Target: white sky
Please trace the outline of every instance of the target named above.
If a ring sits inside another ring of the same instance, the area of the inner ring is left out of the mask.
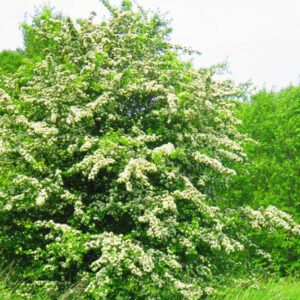
[[[173,30],[172,37],[173,42],[191,47],[202,52],[201,56],[194,61],[197,66],[207,66],[227,60],[231,74],[231,78],[238,82],[243,82],[251,79],[253,83],[260,87],[264,85],[268,88],[274,87],[278,88],[285,87],[290,84],[300,84],[300,0],[152,0],[137,0],[140,5],[147,9],[159,10],[163,13],[169,12],[168,18],[172,19],[172,26]],[[95,11],[100,18],[105,14],[105,10],[98,0],[0,0],[0,51],[4,49],[14,49],[22,46],[22,36],[18,26],[24,19],[25,13],[32,15],[36,7],[46,3],[54,7],[65,15],[75,18],[87,17],[90,11]],[[120,3],[121,0],[111,0],[110,3]]]

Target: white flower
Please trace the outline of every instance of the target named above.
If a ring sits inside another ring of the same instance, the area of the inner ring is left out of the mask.
[[[12,209],[12,205],[8,203],[8,205],[7,203],[4,207],[4,210],[9,211],[13,210]]]
[[[38,197],[36,199],[36,203],[38,206],[42,206],[45,202],[46,201],[48,196],[45,190],[46,189],[42,189],[38,195]]]
[[[175,112],[177,109],[177,108],[179,101],[178,97],[174,94],[170,93],[172,94],[168,94],[167,99],[168,104],[171,112]]]
[[[172,143],[169,143],[165,144],[159,147],[157,147],[153,149],[153,153],[162,153],[168,155],[168,156],[172,154],[175,150],[175,148],[173,144]]]

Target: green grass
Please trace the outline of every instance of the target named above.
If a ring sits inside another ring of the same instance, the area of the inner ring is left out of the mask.
[[[278,300],[300,300],[300,280],[293,279],[281,279],[278,281],[260,282],[256,287],[242,288],[231,288],[224,291],[224,294],[210,298],[216,300]]]
[[[63,294],[57,297],[50,296],[46,294],[41,291],[37,294],[36,294],[26,297],[21,295],[24,293],[18,293],[18,287],[12,288],[7,287],[0,283],[0,300],[18,300],[22,299],[41,300],[51,300],[55,299],[60,300],[75,300],[82,299],[82,297],[80,297],[80,294],[77,294],[69,295],[68,291],[67,291]]]
[[[244,287],[232,287],[222,291],[217,295],[207,298],[210,300],[300,300],[300,280],[293,278],[283,278],[278,280],[260,281],[256,286],[246,288]],[[6,269],[0,273],[0,300],[20,300],[20,295],[18,292],[18,286],[20,286],[20,282],[16,282],[12,283],[10,279],[11,269]],[[73,300],[82,298],[79,292],[71,295],[67,289],[64,294],[54,298],[59,300]],[[55,299],[44,293],[41,291],[28,299],[39,300]]]

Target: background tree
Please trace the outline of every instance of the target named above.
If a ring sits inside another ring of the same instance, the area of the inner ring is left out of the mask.
[[[242,121],[241,131],[248,134],[256,143],[248,143],[245,149],[249,159],[246,169],[239,168],[239,176],[236,176],[227,192],[231,205],[250,205],[256,208],[263,206],[273,205],[291,214],[295,219],[299,221],[300,203],[300,135],[299,127],[300,121],[300,87],[291,86],[277,93],[273,92],[261,91],[251,97],[251,101],[237,103],[237,115]],[[298,240],[284,234],[258,237],[264,241],[265,249],[277,257],[277,262],[274,267],[284,275],[291,273],[298,274],[299,264],[298,259],[300,248]]]
[[[19,67],[24,64],[24,57],[21,51],[20,50],[18,51],[4,50],[0,52],[0,73],[3,74],[12,73],[16,72]]]

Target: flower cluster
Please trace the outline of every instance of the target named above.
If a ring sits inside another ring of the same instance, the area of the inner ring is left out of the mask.
[[[26,72],[26,68],[20,68],[13,78],[6,78],[0,91],[0,211],[4,223],[0,230],[0,260],[20,259],[26,256],[34,264],[21,272],[28,280],[49,289],[65,288],[61,282],[78,283],[85,298],[158,299],[163,294],[180,299],[194,299],[214,293],[213,280],[226,280],[226,271],[241,266],[238,253],[243,253],[250,241],[245,231],[251,225],[253,230],[279,227],[299,235],[299,227],[285,214],[272,207],[257,212],[248,207],[237,210],[224,210],[215,205],[223,197],[220,189],[235,174],[234,165],[246,160],[242,145],[246,138],[235,128],[238,122],[227,99],[237,91],[227,83],[214,80],[212,69],[196,70],[188,64],[180,61],[180,53],[190,51],[168,43],[168,25],[156,15],[151,16],[141,9],[136,12],[129,1],[123,1],[122,8],[115,8],[103,0],[112,15],[108,21],[96,25],[92,19],[80,20],[77,27],[70,19],[46,18],[32,29],[37,40],[48,42],[39,44],[44,48],[38,60],[29,61],[30,76]],[[220,265],[224,271],[217,273]]]

